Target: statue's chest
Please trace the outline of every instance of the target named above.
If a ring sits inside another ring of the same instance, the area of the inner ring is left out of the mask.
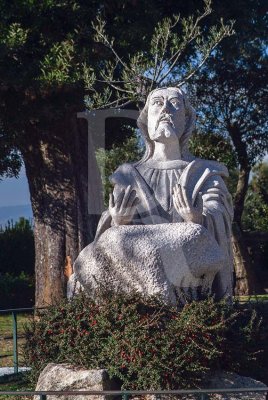
[[[182,169],[169,169],[165,170],[163,169],[143,168],[143,170],[138,172],[142,173],[143,178],[147,184],[154,199],[165,212],[169,214],[170,218],[170,222],[180,222],[181,219],[173,205],[173,188],[178,182],[182,173]]]

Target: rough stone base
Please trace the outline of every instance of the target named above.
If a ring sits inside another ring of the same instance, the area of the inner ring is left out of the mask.
[[[226,389],[237,388],[262,388],[267,386],[265,384],[252,378],[248,377],[241,376],[237,374],[229,372],[222,371],[212,375],[208,381],[207,387],[213,389],[218,389],[222,388]],[[264,392],[260,393],[248,392],[247,393],[225,394],[220,394],[214,395],[214,399],[217,400],[266,400],[266,393]]]
[[[79,367],[75,367],[69,364],[57,364],[49,363],[41,373],[37,382],[36,391],[72,391],[76,390],[81,391],[90,390],[88,391],[117,390],[121,388],[113,381],[109,379],[107,371],[99,369],[91,370],[87,370]],[[249,377],[245,377],[231,372],[220,371],[206,377],[199,387],[203,389],[219,389],[242,388],[259,388],[266,387],[266,385]],[[211,399],[212,400],[266,400],[266,393],[260,393],[248,392],[246,393],[214,394],[204,396],[203,400]],[[153,395],[141,396],[131,396],[130,400],[200,400],[202,396],[198,395],[170,396],[163,395],[157,396]],[[49,395],[46,400],[54,400],[58,399],[63,400],[107,400],[108,396],[89,396],[81,395],[76,396],[72,395],[59,396]],[[39,397],[35,396],[34,400],[39,400]]]
[[[220,271],[226,271],[226,261],[224,253],[216,241],[203,226],[192,223],[166,223],[151,225],[126,225],[111,227],[102,234],[98,240],[85,247],[80,253],[74,264],[75,279],[79,281],[89,295],[94,297],[94,291],[101,285],[106,285],[114,291],[137,291],[146,296],[158,296],[163,302],[177,305],[178,301],[184,303],[186,299],[201,299],[209,293],[216,274]]]
[[[200,389],[221,389],[244,388],[262,388],[267,386],[265,384],[249,377],[246,377],[230,372],[221,371],[206,377],[203,382],[200,386]],[[247,392],[245,393],[215,394],[203,395],[203,399],[199,393],[199,395],[169,396],[161,395],[163,396],[144,396],[143,400],[209,400],[266,400],[266,392],[259,393],[251,392]],[[135,396],[134,400],[141,400],[141,397]]]
[[[41,373],[37,382],[36,391],[75,391],[73,390],[83,391],[87,390],[92,391],[115,390],[120,390],[120,388],[116,386],[114,382],[110,380],[106,370],[96,369],[88,370],[68,364],[59,364],[49,363]],[[97,396],[91,395],[87,396],[83,395],[71,396],[73,395],[60,396],[48,395],[46,400],[86,400],[84,399],[93,400],[107,400],[109,396]],[[33,400],[39,400],[39,397],[35,396]]]

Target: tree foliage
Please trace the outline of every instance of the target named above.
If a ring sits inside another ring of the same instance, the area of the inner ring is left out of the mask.
[[[239,177],[234,201],[235,209],[235,220],[240,226],[248,183],[250,170],[264,155],[268,149],[268,138],[266,133],[268,126],[267,113],[268,109],[267,90],[268,63],[267,58],[267,19],[268,15],[264,0],[260,0],[253,2],[237,2],[230,4],[225,10],[216,2],[216,14],[221,13],[227,18],[236,18],[235,28],[236,32],[232,39],[228,38],[217,47],[213,57],[204,65],[199,75],[194,77],[192,82],[197,102],[197,107],[199,114],[199,130],[213,132],[231,140],[235,150],[239,168]]]
[[[13,137],[10,137],[3,132],[0,127],[0,180],[3,178],[14,177],[18,177],[21,166],[21,158],[18,150],[14,148],[13,141]]]
[[[216,46],[225,38],[233,34],[233,21],[226,25],[221,18],[219,25],[211,25],[206,35],[202,29],[202,22],[212,11],[211,0],[205,0],[203,12],[195,10],[195,13],[187,17],[175,16],[171,18],[165,18],[157,24],[149,41],[149,47],[146,51],[140,50],[131,53],[124,59],[116,49],[115,38],[109,36],[105,29],[105,22],[101,17],[97,17],[96,22],[92,24],[95,31],[95,41],[101,43],[108,48],[113,56],[113,60],[108,60],[98,72],[88,70],[86,85],[93,92],[88,98],[88,107],[93,108],[119,106],[123,107],[131,103],[143,103],[147,95],[153,88],[169,84],[181,86],[197,72],[209,57]],[[98,82],[105,83],[104,91],[100,94],[95,86]],[[175,77],[173,73],[182,62],[184,67],[179,69],[181,75]]]
[[[246,230],[253,231],[259,231],[268,232],[268,164],[264,162],[256,165],[253,169],[254,174],[252,179],[250,183],[245,203],[245,211],[243,219],[243,225]]]
[[[243,232],[243,222],[249,218],[245,214],[245,201],[247,196],[250,174],[252,167],[261,160],[268,149],[268,143],[267,130],[268,126],[267,113],[268,109],[267,92],[267,66],[267,22],[268,14],[265,0],[228,2],[223,5],[220,1],[216,0],[214,4],[216,12],[211,16],[212,20],[220,15],[226,18],[231,18],[236,20],[234,27],[236,31],[235,35],[220,43],[214,53],[214,57],[210,58],[197,75],[193,77],[191,84],[192,89],[197,100],[197,104],[199,128],[201,132],[210,132],[218,134],[225,138],[229,138],[235,151],[238,164],[238,170],[236,186],[234,193],[234,216],[233,239],[237,283],[236,287],[237,293],[252,293],[260,290],[260,286],[254,277],[254,270],[250,261],[248,237]],[[253,206],[257,207],[258,213],[262,207],[258,204],[259,200],[254,196]],[[254,238],[251,234],[251,241],[257,243],[259,235]],[[253,215],[255,211],[247,210],[248,215]]]
[[[264,82],[264,76],[267,70],[264,60],[262,67],[253,66],[248,71],[242,62],[242,66],[221,64],[220,62],[214,64],[213,68],[204,69],[196,84],[196,97],[198,98],[199,122],[199,129],[205,132],[213,132],[224,137],[231,138],[233,144],[237,154],[238,160],[241,165],[247,164],[250,167],[263,157],[268,148],[268,141],[266,133],[268,127],[267,116],[266,88]]]
[[[189,150],[197,157],[210,160],[214,160],[222,163],[227,166],[228,170],[234,170],[237,166],[236,154],[235,154],[232,146],[229,140],[225,138],[218,134],[207,132],[199,133],[201,132],[196,132],[190,140]]]
[[[265,204],[268,204],[268,163],[266,162],[262,162],[258,164],[253,168],[253,177],[251,182],[251,186],[253,191],[259,194]]]
[[[105,206],[108,206],[109,199],[109,195],[112,191],[113,187],[109,180],[109,178],[116,169],[122,164],[128,162],[134,162],[139,160],[142,156],[144,150],[139,139],[135,133],[133,132],[132,136],[131,136],[124,141],[122,145],[116,146],[114,145],[111,150],[99,149],[97,150],[96,155],[97,161],[100,168],[102,179],[104,194]]]

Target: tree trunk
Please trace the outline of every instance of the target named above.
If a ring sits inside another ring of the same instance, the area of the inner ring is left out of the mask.
[[[244,208],[244,204],[246,193],[247,193],[249,176],[250,169],[240,167],[239,173],[237,187],[234,199],[234,213],[233,236],[233,242],[234,264],[236,278],[235,281],[235,295],[249,295],[254,293],[256,288],[253,286],[253,282],[252,265],[248,251],[248,250],[243,239],[243,234],[241,226],[241,220]]]
[[[253,270],[252,265],[248,251],[242,231],[238,224],[234,223],[233,226],[233,237],[232,235],[234,257],[235,269],[236,280],[235,289],[235,295],[250,295],[259,293],[260,287],[257,280],[256,276]]]
[[[236,191],[234,198],[234,222],[240,226],[241,229],[241,221],[244,208],[244,204],[246,195],[247,194],[249,178],[250,170],[250,166],[241,166],[239,170],[238,180],[237,184]]]
[[[87,122],[82,119],[77,119],[76,112],[84,109],[67,109],[66,114],[56,120],[52,120],[49,124],[47,132],[35,126],[30,129],[31,144],[22,149],[22,153],[29,185],[34,218],[34,231],[36,259],[35,263],[36,279],[36,307],[43,307],[58,301],[65,295],[66,285],[64,274],[65,263],[73,263],[81,249],[93,240],[99,216],[95,215],[88,215],[88,169]]]
[[[240,166],[236,192],[234,198],[234,212],[233,235],[234,264],[236,279],[235,294],[238,295],[250,295],[258,292],[259,288],[256,276],[254,273],[252,264],[248,250],[244,239],[241,220],[244,209],[244,204],[248,188],[250,170],[251,169],[248,157],[246,144],[242,139],[242,133],[237,125],[231,125],[228,129],[237,153]]]

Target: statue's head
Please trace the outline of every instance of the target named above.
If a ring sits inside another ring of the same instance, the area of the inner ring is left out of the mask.
[[[178,138],[181,150],[182,158],[186,157],[188,150],[188,142],[195,125],[195,112],[185,94],[181,89],[174,87],[167,88],[161,88],[153,90],[148,96],[145,106],[141,112],[137,122],[138,126],[142,131],[145,141],[146,147],[146,151],[142,161],[145,161],[153,155],[155,141],[169,140],[171,142],[174,137]]]

